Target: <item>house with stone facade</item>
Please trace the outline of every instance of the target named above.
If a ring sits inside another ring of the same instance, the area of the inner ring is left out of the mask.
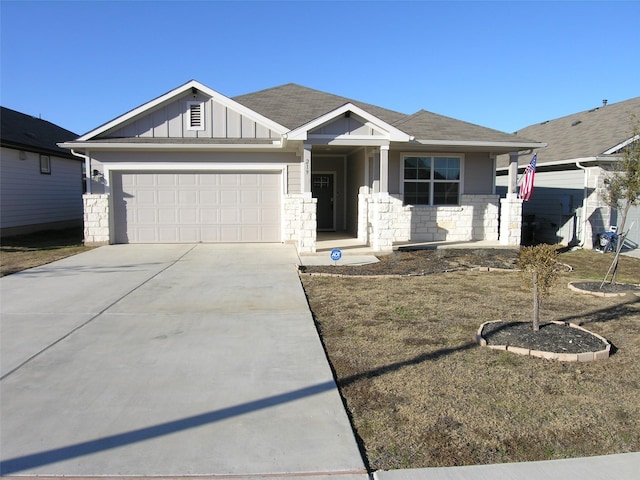
[[[521,202],[514,195],[501,201],[495,191],[496,156],[505,153],[543,147],[542,143],[421,110],[410,115],[294,84],[290,84],[230,98],[196,81],[190,81],[61,146],[86,159],[87,193],[84,197],[86,243],[92,243],[293,242],[300,253],[315,253],[318,232],[333,231],[356,238],[376,251],[391,251],[395,243],[411,241],[456,241],[497,240],[506,245],[520,244]]]
[[[600,106],[563,117],[528,126],[516,132],[518,136],[535,139],[546,143],[547,147],[537,151],[537,164],[534,192],[530,200],[523,203],[523,243],[541,242],[583,246],[588,249],[597,246],[599,234],[618,224],[620,220],[618,213],[603,201],[603,192],[606,188],[605,182],[619,160],[626,146],[639,139],[632,135],[632,115],[640,119],[640,96],[631,99],[614,103],[603,102]],[[496,181],[499,193],[506,193],[513,181],[509,179],[509,168],[518,166],[520,175],[531,159],[531,152],[518,156],[499,155]],[[640,206],[631,207],[625,227],[628,248],[637,248],[640,243]]]

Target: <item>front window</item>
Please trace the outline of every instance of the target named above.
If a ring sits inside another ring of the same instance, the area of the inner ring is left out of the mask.
[[[459,205],[461,157],[435,156],[414,156],[404,155],[403,160],[403,185],[404,203],[411,205]]]

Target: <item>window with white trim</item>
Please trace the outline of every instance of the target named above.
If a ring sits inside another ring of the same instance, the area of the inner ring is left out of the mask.
[[[461,172],[462,158],[458,156],[436,156],[414,155],[402,155],[402,182],[404,205],[458,205],[460,200],[461,182]]]
[[[205,118],[204,112],[205,110],[203,102],[191,102],[187,102],[187,130],[205,130],[204,116]]]

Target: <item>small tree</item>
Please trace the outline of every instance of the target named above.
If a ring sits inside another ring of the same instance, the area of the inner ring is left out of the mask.
[[[522,280],[524,285],[532,289],[533,293],[533,331],[539,331],[539,311],[541,298],[547,297],[550,293],[551,288],[557,280],[559,274],[557,261],[558,255],[556,246],[544,244],[528,247],[523,247],[520,252],[518,259],[517,264],[521,271]]]
[[[631,132],[630,143],[624,147],[621,159],[617,163],[605,182],[606,188],[603,194],[604,201],[611,207],[616,209],[621,217],[618,226],[619,239],[614,259],[610,268],[604,278],[601,287],[606,281],[612,271],[611,284],[615,284],[617,280],[619,258],[626,234],[625,230],[628,212],[632,206],[640,204],[640,121],[635,115],[631,115],[630,121],[631,125]]]

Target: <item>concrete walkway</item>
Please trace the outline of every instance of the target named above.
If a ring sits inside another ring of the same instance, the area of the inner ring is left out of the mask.
[[[99,476],[136,476],[235,475],[239,476],[344,474],[349,478],[368,478],[295,269],[298,258],[292,245],[199,245],[122,245],[105,247],[0,279],[2,307],[1,455],[3,475]]]
[[[293,247],[280,245],[245,246],[197,245],[123,245],[106,247],[0,279],[2,313],[0,407],[2,474],[22,479],[29,476],[104,477],[148,476],[177,477],[187,476],[307,480],[597,480],[604,478],[635,480],[640,470],[640,453],[541,462],[385,471],[366,473],[294,268],[298,260]]]

